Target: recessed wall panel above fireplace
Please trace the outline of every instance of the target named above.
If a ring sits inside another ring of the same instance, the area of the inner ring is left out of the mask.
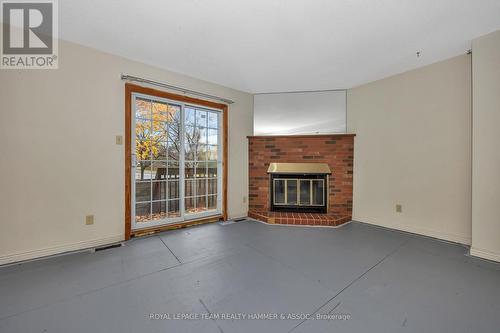
[[[342,133],[346,133],[346,90],[336,91],[300,92],[288,93],[276,93],[256,94],[254,97],[254,131],[255,135],[294,135],[311,134]],[[314,113],[314,117],[310,116]]]

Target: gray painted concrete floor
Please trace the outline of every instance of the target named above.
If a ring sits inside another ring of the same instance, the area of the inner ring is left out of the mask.
[[[129,241],[125,246],[94,253],[84,252],[0,268],[0,332],[239,332],[500,332],[500,265],[468,257],[466,247],[417,236],[355,223],[336,229],[271,226],[252,221],[246,221],[227,225],[213,224],[166,232],[158,235]],[[175,315],[190,314],[266,314],[290,315],[344,314],[350,316],[348,320],[333,319],[241,320],[205,319],[191,320],[167,319],[151,320],[150,313]]]

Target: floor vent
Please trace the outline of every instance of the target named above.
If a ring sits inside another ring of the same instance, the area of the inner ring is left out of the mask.
[[[121,243],[116,243],[118,244],[114,244],[110,245],[97,248],[95,248],[95,250],[96,252],[110,249],[120,247],[124,245]]]
[[[233,224],[237,222],[245,221],[247,219],[245,218],[236,218],[231,220],[220,222],[218,223],[223,226]]]

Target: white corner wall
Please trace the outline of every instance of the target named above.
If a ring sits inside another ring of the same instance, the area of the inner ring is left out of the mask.
[[[0,134],[2,162],[0,166],[0,209],[2,213],[0,235],[0,264],[22,260],[119,241],[124,238],[124,145],[115,145],[115,135],[124,135],[124,82],[120,80],[121,72],[141,76],[231,99],[236,102],[229,107],[229,147],[228,212],[230,217],[245,216],[247,211],[248,179],[247,136],[253,134],[253,95],[167,71],[71,43],[60,41],[59,70],[0,70]],[[84,222],[86,214],[95,214],[95,224],[87,227]]]
[[[348,132],[356,133],[354,153],[354,176],[353,219],[364,222],[466,244],[471,244],[471,72],[470,55],[464,55],[348,90],[347,101],[347,124]],[[402,204],[402,213],[396,213],[395,204]]]
[[[472,246],[470,251],[472,255],[500,262],[500,128],[500,30],[477,39],[473,41],[473,133],[472,214]]]

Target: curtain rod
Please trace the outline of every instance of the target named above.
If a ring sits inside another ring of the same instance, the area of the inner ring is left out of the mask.
[[[164,88],[181,92],[185,94],[188,94],[197,96],[214,100],[217,100],[227,104],[233,104],[234,101],[220,97],[192,90],[179,87],[156,81],[138,77],[130,75],[125,74],[121,74],[121,79],[123,80],[139,82]]]

